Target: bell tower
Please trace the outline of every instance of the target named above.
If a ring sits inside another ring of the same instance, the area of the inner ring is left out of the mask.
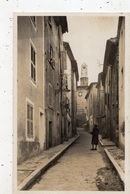
[[[81,66],[81,75],[80,82],[80,86],[88,86],[88,68],[86,64],[84,62]]]

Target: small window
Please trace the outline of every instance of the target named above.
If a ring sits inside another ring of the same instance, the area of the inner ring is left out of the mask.
[[[64,70],[67,70],[67,56],[66,51],[61,51],[62,63],[62,67],[63,65]]]
[[[34,121],[33,117],[34,111],[33,105],[27,102],[27,138],[33,138],[34,134]]]
[[[51,44],[49,44],[49,49],[47,53],[48,53],[47,58],[49,63],[54,70],[55,67],[55,50],[54,52],[53,48]]]
[[[36,83],[36,52],[33,46],[32,45],[31,43],[31,78],[34,83]]]
[[[34,27],[36,28],[36,16],[30,16],[32,22]]]

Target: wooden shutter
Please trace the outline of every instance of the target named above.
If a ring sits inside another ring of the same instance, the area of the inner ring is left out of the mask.
[[[66,52],[67,51],[63,51],[61,52],[62,62],[62,66],[65,71],[67,68],[67,62],[66,57],[67,59]]]

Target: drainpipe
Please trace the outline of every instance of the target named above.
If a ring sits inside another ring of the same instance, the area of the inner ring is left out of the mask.
[[[63,139],[62,128],[62,111],[63,113],[62,104],[62,99],[63,101],[62,97],[62,93],[63,79],[62,65],[61,62],[62,64],[61,59],[61,53],[60,40],[60,24],[58,27],[58,32],[59,46],[59,55],[60,69],[60,88],[61,88],[60,92],[61,96],[60,94],[61,99],[60,103],[61,115],[61,143],[63,143]]]

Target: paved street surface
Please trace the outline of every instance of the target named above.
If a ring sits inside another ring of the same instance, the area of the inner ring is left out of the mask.
[[[83,130],[84,129],[79,129],[78,131],[80,135],[80,137],[65,153],[58,161],[39,178],[37,180],[35,183],[29,190],[36,190],[36,191],[40,190],[59,191],[57,190],[68,191],[119,191],[123,190],[121,183],[117,175],[110,165],[103,151],[99,146],[97,151],[93,150],[95,151],[90,150],[91,148],[91,135]]]

